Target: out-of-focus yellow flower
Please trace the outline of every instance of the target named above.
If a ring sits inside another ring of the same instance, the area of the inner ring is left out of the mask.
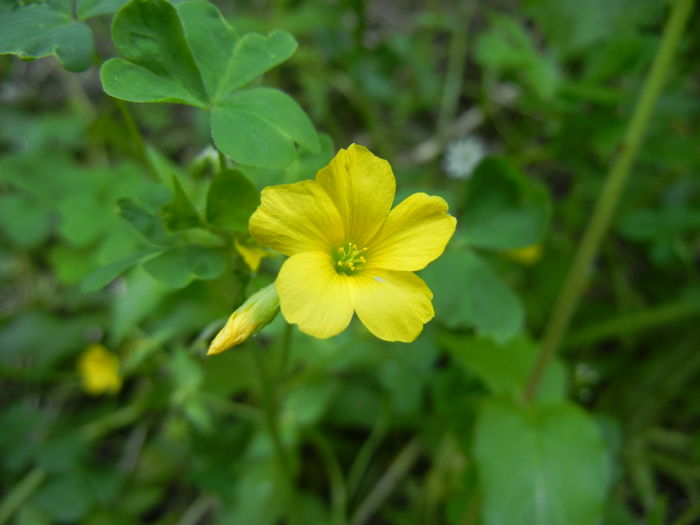
[[[509,250],[505,252],[506,256],[514,261],[527,266],[533,265],[541,259],[543,250],[541,244],[537,243],[521,248]]]
[[[272,321],[279,311],[279,297],[273,283],[255,293],[232,314],[225,325],[210,344],[207,355],[214,355],[222,352],[232,347],[242,343]]]
[[[412,194],[392,209],[395,193],[396,182],[389,162],[375,156],[365,147],[353,144],[346,150],[342,148],[327,166],[318,171],[315,180],[267,187],[262,191],[261,204],[251,217],[249,224],[250,233],[260,244],[288,255],[276,280],[282,312],[287,321],[298,325],[301,331],[319,338],[328,338],[344,331],[355,313],[371,333],[383,340],[409,342],[414,341],[434,314],[431,289],[414,272],[422,269],[442,254],[455,229],[456,219],[447,213],[448,205],[442,198],[421,193]]]
[[[262,248],[257,246],[249,246],[240,242],[237,238],[234,243],[236,249],[250,269],[254,271],[257,271],[260,265],[261,259],[271,254]]]
[[[117,393],[121,387],[122,381],[119,368],[120,364],[119,359],[116,354],[109,351],[101,344],[90,344],[81,355],[78,362],[78,369],[82,382],[84,390],[91,395],[99,395],[107,393]]]

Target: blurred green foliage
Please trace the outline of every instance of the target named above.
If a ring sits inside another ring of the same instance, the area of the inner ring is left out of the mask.
[[[700,327],[700,178],[700,97],[697,71],[699,11],[690,20],[610,231],[589,274],[590,283],[558,358],[547,369],[534,402],[521,401],[552,306],[620,141],[661,37],[668,2],[649,0],[401,3],[381,0],[207,2],[203,0],[0,1],[0,55],[0,80],[0,523],[319,524],[691,524],[700,520]],[[283,257],[270,253],[253,272],[235,245],[251,243],[246,226],[263,186],[306,180],[350,142],[362,143],[393,164],[400,198],[416,190],[442,195],[458,219],[458,232],[443,256],[421,273],[433,291],[436,317],[413,344],[376,341],[357,321],[335,339],[317,340],[288,327],[281,317],[239,348],[205,359],[207,345],[230,313],[252,293],[273,281]],[[94,397],[84,390],[78,364],[85,349],[98,341],[120,360],[121,391]],[[483,158],[464,142],[475,137],[484,145]]]

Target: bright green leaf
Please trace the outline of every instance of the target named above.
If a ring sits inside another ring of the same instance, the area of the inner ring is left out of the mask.
[[[267,168],[283,168],[295,159],[295,142],[313,152],[319,151],[318,136],[309,118],[293,99],[279,90],[261,87],[238,92],[228,97],[213,109],[211,118],[212,134],[218,148],[239,163]]]
[[[498,400],[487,400],[481,408],[477,423],[475,441],[475,456],[480,475],[483,495],[482,513],[485,525],[510,525],[516,523],[532,525],[594,525],[599,523],[609,478],[608,456],[598,428],[589,415],[580,408],[570,403],[544,406],[532,405],[525,406]]]
[[[228,230],[247,230],[249,218],[259,204],[260,198],[257,188],[242,174],[236,171],[227,170],[220,173],[212,180],[207,199],[207,220],[211,225]]]

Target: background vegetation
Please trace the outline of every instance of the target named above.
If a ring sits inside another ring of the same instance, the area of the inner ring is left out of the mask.
[[[700,273],[700,154],[699,9],[684,20],[694,0],[540,0],[483,2],[322,0],[216,2],[237,35],[286,31],[248,44],[278,57],[269,63],[247,62],[228,85],[211,69],[217,88],[191,88],[184,56],[214,33],[207,29],[177,41],[178,13],[161,0],[133,0],[128,6],[151,5],[154,16],[113,15],[124,0],[0,0],[0,51],[36,61],[0,55],[0,378],[0,523],[325,524],[691,524],[700,521]],[[387,344],[371,337],[358,321],[336,339],[316,340],[286,326],[281,316],[254,339],[219,356],[204,358],[208,343],[235,306],[275,277],[283,258],[269,252],[256,272],[243,260],[247,221],[263,186],[306,179],[350,142],[363,143],[394,166],[400,198],[417,190],[445,196],[458,220],[458,231],[444,256],[421,274],[434,291],[437,316],[413,344]],[[551,313],[564,312],[556,300],[600,194],[619,198],[608,233],[576,271],[583,298],[560,344],[553,343]],[[220,94],[250,86],[279,88],[294,99],[270,94],[269,113],[242,119]],[[277,153],[265,156],[245,144],[252,118],[282,125],[283,133],[266,135]],[[138,24],[163,28],[171,47],[138,43],[123,36]],[[545,332],[558,352],[533,379],[532,372]],[[132,63],[146,60],[159,81],[130,76]],[[665,78],[658,102],[639,93]],[[649,71],[662,46],[673,60]],[[604,181],[625,179],[628,184],[604,193]],[[190,104],[126,103],[146,99]]]

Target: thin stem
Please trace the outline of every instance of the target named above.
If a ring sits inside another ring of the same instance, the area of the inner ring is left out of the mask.
[[[624,315],[574,332],[563,340],[563,346],[567,347],[590,344],[609,338],[616,338],[630,333],[634,333],[696,316],[700,311],[700,302],[683,301],[678,303],[664,305],[644,311]]]
[[[342,470],[337,458],[331,446],[326,438],[319,431],[313,431],[310,436],[323,459],[327,470],[331,488],[332,525],[345,525],[347,522],[347,490]]]
[[[282,379],[285,377],[288,366],[290,356],[294,327],[290,324],[286,324],[285,327],[281,345],[281,351],[278,376]]]
[[[226,156],[220,151],[218,151],[218,157],[220,165],[220,171],[224,171],[228,168],[228,164]]]
[[[673,55],[693,6],[694,0],[676,0],[663,32],[662,39],[659,47],[614,162],[608,175],[558,298],[545,331],[541,348],[524,392],[524,398],[529,401],[534,397],[547,366],[555,356],[563,336],[567,329],[588,280],[590,268],[598,252],[602,240],[607,231],[619,199],[623,190],[663,85],[668,75]]]
[[[37,489],[47,475],[43,469],[37,467],[32,470],[9,491],[0,503],[0,525],[6,522],[21,505]]]
[[[379,480],[355,513],[351,521],[351,525],[360,525],[368,521],[371,517],[381,506],[394,489],[400,479],[408,473],[422,451],[422,446],[418,438],[414,438],[403,448],[381,478]]]
[[[278,423],[276,401],[272,389],[270,388],[271,382],[262,354],[262,349],[259,344],[251,349],[251,350],[259,382],[262,399],[264,415],[264,420],[276,454],[278,462],[289,485],[289,498],[291,521],[296,522],[297,514],[294,476],[292,470],[291,464],[283,444],[279,430]]]
[[[454,120],[460,94],[462,90],[465,60],[467,52],[468,40],[467,22],[468,18],[467,8],[458,6],[457,19],[453,26],[446,74],[438,121],[439,136],[444,140],[452,120]]]

